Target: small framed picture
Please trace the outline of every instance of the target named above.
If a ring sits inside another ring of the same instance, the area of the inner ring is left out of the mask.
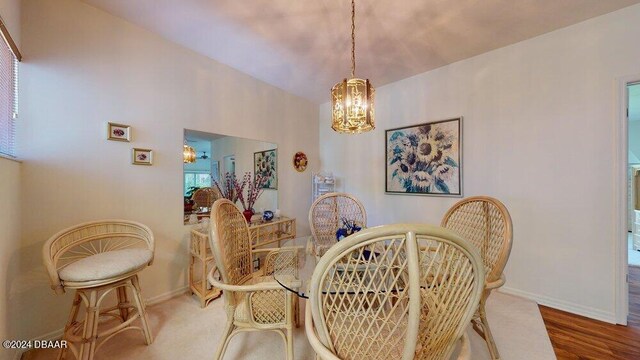
[[[130,142],[131,138],[131,127],[128,125],[126,125],[108,122],[108,140]]]
[[[149,149],[132,148],[132,164],[137,165],[152,165],[153,157],[153,151]]]

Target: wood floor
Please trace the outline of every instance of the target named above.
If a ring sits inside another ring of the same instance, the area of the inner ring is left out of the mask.
[[[636,360],[640,359],[640,267],[629,267],[629,311],[628,326],[613,325],[542,306],[540,309],[555,352],[558,359],[595,359],[599,360],[618,359],[631,359]]]

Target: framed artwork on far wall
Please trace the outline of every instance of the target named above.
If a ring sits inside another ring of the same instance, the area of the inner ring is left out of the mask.
[[[277,149],[272,149],[254,153],[254,173],[255,175],[259,174],[267,179],[262,187],[265,189],[277,189]]]
[[[137,165],[152,165],[153,159],[153,151],[149,149],[132,148],[132,164]]]
[[[119,124],[108,122],[108,140],[130,142],[131,138],[131,127],[128,125]]]
[[[462,197],[462,117],[386,130],[385,137],[386,160],[385,165],[385,193],[390,194],[420,195]]]

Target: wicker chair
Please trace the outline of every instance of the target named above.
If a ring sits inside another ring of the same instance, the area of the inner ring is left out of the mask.
[[[473,326],[477,333],[485,339],[492,359],[500,359],[499,353],[491,332],[486,316],[485,304],[491,291],[503,285],[506,280],[503,271],[508,260],[512,245],[512,223],[510,215],[507,209],[499,200],[484,196],[465,198],[452,206],[444,216],[441,225],[453,231],[476,246],[481,255],[485,269],[486,277],[486,282],[479,306],[472,321]]]
[[[63,339],[68,341],[69,347],[77,359],[93,359],[95,352],[108,340],[120,332],[132,329],[140,330],[144,334],[146,345],[152,344],[153,339],[139,285],[137,273],[152,264],[154,255],[154,238],[150,228],[138,223],[124,220],[105,220],[80,224],[61,231],[48,239],[43,248],[43,260],[52,284],[52,288],[58,295],[68,290],[76,290],[70,315],[64,330]],[[101,317],[112,317],[119,320],[119,324],[99,332],[98,325]],[[109,293],[115,290],[117,297],[117,305],[103,309],[103,302]],[[81,321],[76,320],[82,303],[86,309],[86,317]],[[57,357],[61,359],[66,356],[63,348]],[[139,318],[142,326],[136,326],[132,323]],[[129,300],[127,290],[128,288],[133,298],[133,303]]]
[[[324,359],[448,359],[452,357],[460,343],[458,359],[466,359],[470,357],[469,343],[464,331],[478,305],[483,287],[484,270],[480,256],[473,246],[444,228],[420,224],[400,224],[370,228],[350,236],[328,250],[315,268],[310,287],[310,302],[307,306],[305,325],[307,336],[316,353]]]
[[[194,201],[194,206],[196,209],[201,208],[206,208],[210,209],[215,201],[221,197],[219,193],[216,188],[210,187],[204,187],[206,188],[201,188],[195,191],[192,196],[192,200]]]
[[[219,199],[213,205],[211,216],[211,226],[210,243],[214,256],[216,265],[208,275],[209,283],[223,291],[227,321],[223,336],[217,350],[216,358],[221,360],[232,337],[241,331],[271,330],[281,335],[285,342],[287,359],[293,359],[293,326],[297,318],[295,312],[297,300],[293,292],[286,290],[270,276],[263,276],[260,272],[252,273],[253,255],[259,251],[268,252],[267,259],[271,258],[278,253],[297,252],[298,248],[265,249],[252,251],[249,230],[243,215],[232,202],[226,199]],[[217,280],[216,272],[222,280]]]
[[[351,195],[346,193],[328,193],[316,199],[311,206],[309,213],[309,222],[314,240],[314,245],[312,252],[318,257],[323,255],[330,247],[336,243],[336,231],[343,226],[342,221],[343,218],[354,221],[360,227],[365,228],[367,223],[366,212],[364,207],[361,202]]]

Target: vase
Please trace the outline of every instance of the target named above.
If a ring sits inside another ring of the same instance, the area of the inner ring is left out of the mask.
[[[274,214],[273,212],[269,210],[265,210],[263,213],[263,217],[262,217],[265,222],[267,222],[273,220],[274,216]]]
[[[249,222],[250,224],[252,216],[254,215],[254,212],[250,209],[243,211],[243,214],[248,224]]]

